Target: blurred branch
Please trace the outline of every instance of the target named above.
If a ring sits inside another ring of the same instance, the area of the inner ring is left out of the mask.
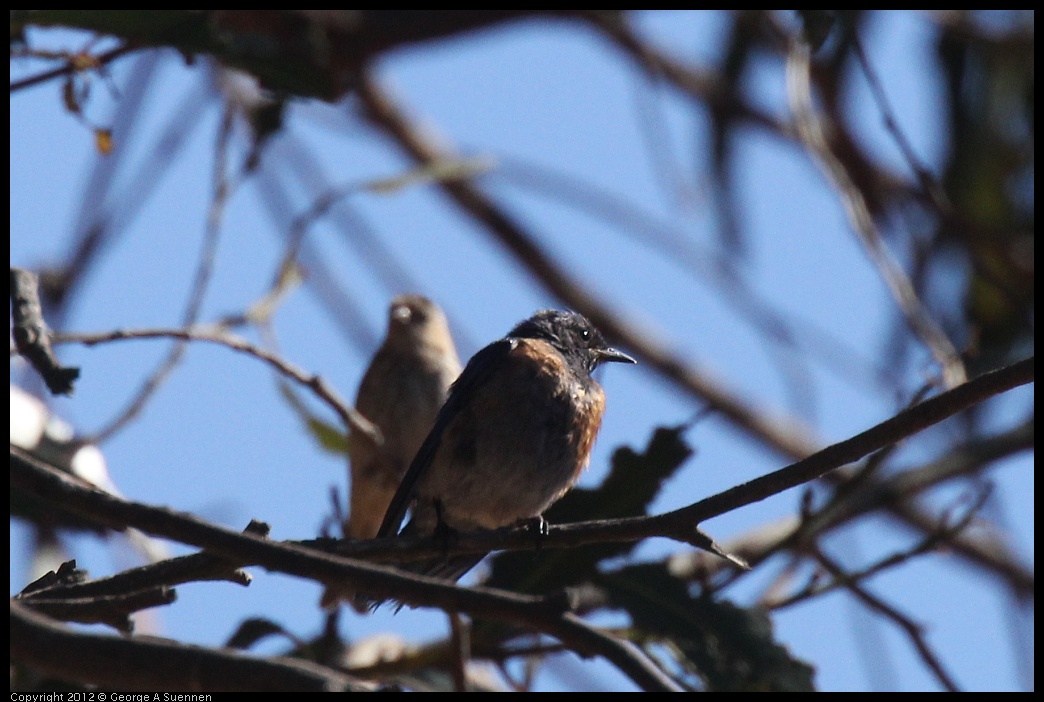
[[[70,680],[123,690],[155,690],[160,689],[206,691],[228,690],[339,691],[372,689],[372,685],[358,681],[347,675],[306,661],[283,658],[258,658],[223,649],[208,648],[152,638],[131,638],[104,636],[73,630],[33,611],[25,605],[12,600],[10,604],[10,636],[11,660],[62,680]]]
[[[403,46],[449,37],[530,17],[571,17],[582,11],[489,10],[448,11],[420,10],[145,10],[18,10],[10,12],[11,33],[19,32],[30,26],[80,29],[123,38],[128,47],[171,47],[187,57],[197,54],[210,54],[225,65],[251,72],[266,88],[279,92],[332,100],[341,97],[351,88],[360,63],[378,54]]]
[[[52,333],[44,319],[38,292],[38,278],[33,272],[11,267],[10,272],[10,294],[12,309],[12,334],[18,351],[36,370],[44,380],[52,394],[72,395],[73,383],[80,375],[79,368],[61,366],[51,349]]]
[[[919,298],[914,287],[899,264],[887,249],[868,206],[866,197],[832,149],[825,119],[813,106],[811,79],[811,58],[808,46],[795,38],[791,43],[787,58],[787,87],[800,138],[825,173],[836,186],[853,228],[912,330],[923,342],[941,368],[945,387],[952,388],[966,380],[966,372],[959,354],[943,330],[933,319]]]
[[[308,286],[334,326],[351,346],[361,352],[369,352],[380,343],[379,333],[370,327],[365,315],[352,295],[346,292],[326,256],[313,242],[313,238],[307,237],[300,242],[296,260],[306,276]],[[285,155],[279,168],[261,166],[254,182],[261,196],[259,200],[275,231],[283,232],[289,250],[294,217],[293,213],[296,207],[290,194],[297,183],[288,182],[288,169],[300,174],[301,169],[293,158]],[[272,144],[266,159],[276,150],[286,148],[287,136]]]
[[[142,122],[141,117],[162,57],[159,52],[145,52],[133,61],[112,118],[112,136],[114,147],[106,156],[95,156],[77,211],[72,250],[61,256],[62,266],[44,270],[41,276],[42,293],[57,328],[62,328],[65,315],[101,254],[114,243],[144,205],[161,180],[162,174],[176,162],[169,154],[176,152],[181,143],[177,136],[185,136],[194,119],[197,124],[203,101],[199,95],[190,96],[180,109],[174,110],[167,122],[168,130],[156,143],[151,153],[144,158],[141,166],[117,198],[114,194],[114,184],[123,181],[119,176],[121,167],[130,157],[133,135]]]
[[[81,52],[67,56],[65,64],[49,71],[15,81],[10,84],[10,94],[18,91],[59,77],[91,70],[97,70],[128,53],[139,48],[124,44],[116,48],[97,55],[91,55]]]
[[[567,274],[506,211],[469,181],[441,181],[438,186],[471,217],[481,224],[513,255],[523,264],[544,287],[574,309],[584,314],[607,336],[622,343],[656,371],[699,400],[707,403],[733,423],[773,451],[791,457],[803,457],[815,452],[815,444],[807,439],[811,431],[783,418],[768,416],[747,404],[720,386],[708,374],[699,372],[652,337],[648,331],[625,323],[618,314],[604,305],[598,296]],[[404,111],[371,75],[366,75],[360,85],[360,97],[372,123],[399,145],[401,149],[420,164],[459,160],[457,156],[441,148],[407,117]]]
[[[616,13],[591,13],[589,18],[608,38],[633,59],[653,77],[664,79],[683,93],[715,112],[758,126],[783,137],[794,138],[796,134],[791,126],[747,103],[737,91],[726,81],[721,80],[717,74],[685,65],[658,51],[635,33],[628,23],[626,16]]]
[[[922,627],[914,622],[907,616],[880,598],[867,591],[862,585],[847,578],[842,567],[823,552],[817,550],[816,555],[817,561],[834,577],[844,582],[844,587],[871,609],[891,620],[904,631],[927,666],[934,674],[939,683],[948,691],[955,692],[959,691],[951,676],[944,668],[938,657],[927,644]]]
[[[857,32],[852,32],[850,37],[853,50],[865,76],[872,95],[877,102],[886,128],[891,133],[904,157],[916,176],[927,199],[932,203],[943,218],[948,219],[953,216],[953,207],[940,182],[920,160],[915,153],[911,144],[900,127],[896,116],[888,100],[885,92],[871,64],[864,48],[863,43]]]
[[[736,314],[772,342],[795,355],[802,354],[816,358],[837,374],[879,391],[883,383],[895,389],[901,385],[894,369],[885,367],[871,368],[871,361],[858,349],[791,311],[786,318],[759,294],[741,274],[736,266],[725,265],[717,251],[686,242],[683,231],[628,201],[624,196],[565,174],[515,158],[497,156],[498,167],[493,174],[495,178],[570,206],[594,219],[610,224],[635,241],[662,256],[663,260],[678,267],[686,275],[716,292],[721,303],[735,310]]]
[[[351,673],[367,679],[391,679],[422,669],[442,668],[447,670],[458,654],[449,638],[397,649],[391,657],[367,655],[366,649],[371,647],[371,642],[365,639],[358,641],[348,655],[348,669]],[[561,644],[543,639],[529,645],[503,646],[499,642],[473,641],[473,654],[475,658],[494,663],[503,677],[510,682],[516,692],[530,691],[529,681],[517,681],[512,679],[512,671],[506,669],[505,663],[512,659],[523,659],[531,664],[536,658],[568,651]],[[620,636],[626,636],[627,631],[619,631]]]
[[[225,208],[229,199],[248,168],[247,164],[243,165],[237,177],[230,179],[227,170],[229,143],[232,127],[233,110],[226,106],[218,133],[215,155],[213,192],[207,215],[203,246],[197,264],[196,272],[189,290],[189,299],[182,317],[182,327],[191,328],[198,320],[211,277]],[[188,346],[186,339],[179,339],[172,347],[167,356],[145,382],[131,401],[107,426],[97,432],[93,438],[95,443],[102,443],[122,429],[140,413],[148,401],[179,364]]]
[[[449,667],[453,678],[455,692],[468,692],[466,668],[472,657],[471,646],[471,636],[470,623],[465,621],[458,613],[448,614],[451,633],[450,639],[452,650],[452,655]]]

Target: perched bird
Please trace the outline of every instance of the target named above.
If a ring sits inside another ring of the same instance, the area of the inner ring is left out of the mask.
[[[399,295],[392,300],[389,311],[387,336],[373,358],[361,382],[356,401],[356,409],[379,428],[384,438],[383,446],[378,447],[366,439],[349,441],[350,479],[350,506],[344,533],[350,538],[366,539],[375,537],[389,504],[411,461],[430,430],[453,382],[461,373],[461,364],[444,313],[437,304],[420,295]]]
[[[493,342],[471,357],[396,491],[377,537],[395,536],[409,508],[413,516],[401,533],[425,537],[445,528],[457,531],[499,528],[539,516],[574,485],[588,461],[605,409],[605,392],[590,374],[603,362],[636,363],[629,355],[609,347],[603,337],[583,315],[571,311],[543,310],[517,325],[505,338]],[[404,569],[455,581],[481,560],[482,555],[464,555],[409,564]]]

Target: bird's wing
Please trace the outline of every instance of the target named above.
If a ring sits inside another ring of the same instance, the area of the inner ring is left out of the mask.
[[[404,475],[385,515],[376,537],[380,538],[396,535],[414,496],[414,489],[418,481],[430,466],[440,445],[443,433],[478,387],[487,381],[493,371],[516,345],[517,339],[505,338],[489,344],[472,357],[458,379],[451,386],[448,397],[438,414],[433,426]]]

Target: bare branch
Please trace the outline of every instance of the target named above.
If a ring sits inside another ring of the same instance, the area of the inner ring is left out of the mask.
[[[743,100],[742,96],[716,74],[687,66],[661,53],[640,38],[630,27],[625,17],[615,13],[594,13],[591,18],[607,37],[632,58],[653,77],[666,79],[673,86],[701,104],[782,136],[793,138],[794,134],[791,126],[781,122],[769,114],[760,110]]]
[[[867,606],[891,620],[905,632],[926,665],[935,675],[940,684],[948,691],[955,692],[959,691],[950,674],[946,671],[938,657],[927,644],[921,626],[882,599],[872,594],[856,582],[847,582],[845,587]],[[844,579],[845,575],[841,566],[823,553],[817,551],[817,561],[836,578]]]
[[[913,285],[899,264],[888,251],[867,204],[867,199],[831,147],[825,118],[815,110],[812,98],[810,49],[803,41],[793,39],[787,58],[787,86],[801,140],[825,173],[836,185],[853,228],[892,295],[911,329],[922,341],[940,366],[946,387],[954,387],[966,379],[966,372],[959,354],[943,330],[932,318],[919,298]]]
[[[138,50],[140,48],[125,44],[111,50],[94,56],[87,57],[82,54],[76,54],[68,57],[65,64],[49,71],[22,79],[10,83],[10,94],[15,92],[63,76],[81,72],[85,70],[96,70],[132,51]]]
[[[644,690],[677,690],[677,684],[631,644],[606,635],[574,615],[562,612],[563,600],[527,596],[486,588],[464,588],[435,578],[405,575],[395,569],[331,555],[289,544],[272,542],[250,533],[241,534],[206,522],[190,515],[129,502],[83,485],[12,445],[11,450],[11,484],[44,499],[57,501],[84,516],[112,525],[138,525],[144,531],[203,548],[233,562],[252,562],[271,570],[328,583],[351,582],[361,590],[378,592],[398,601],[468,613],[515,624],[554,636],[582,655],[600,655],[610,661]]]
[[[962,386],[929,399],[849,439],[833,445],[804,460],[674,511],[652,516],[589,521],[548,526],[548,533],[536,541],[528,529],[507,529],[457,534],[452,545],[435,544],[430,538],[398,537],[394,539],[337,542],[327,539],[297,543],[312,552],[318,549],[345,557],[356,563],[361,559],[389,562],[403,562],[436,556],[487,552],[495,550],[530,550],[536,548],[569,548],[586,544],[629,542],[656,536],[670,538],[704,548],[708,539],[696,526],[702,522],[810,481],[948,418],[990,397],[1033,381],[1033,358],[972,380]],[[80,497],[71,502],[52,489],[48,492],[66,508],[82,512],[102,523],[112,522],[119,526],[135,526],[141,530],[214,550],[209,542],[198,543],[190,534],[179,531],[173,535],[159,529],[157,521],[177,520],[171,511],[133,505],[144,512],[126,512],[134,521],[110,514],[115,498],[98,492],[94,501]],[[228,557],[230,563],[242,565],[265,564],[242,552]],[[389,591],[391,598],[412,601]],[[128,503],[118,500],[122,513]],[[428,582],[431,578],[417,578],[415,582]],[[936,533],[937,524],[928,532]],[[12,446],[12,459],[17,456]],[[316,577],[325,582],[330,578]]]
[[[73,630],[31,610],[25,605],[12,600],[10,604],[11,659],[58,678],[126,690],[153,690],[162,689],[207,691],[230,690],[337,691],[373,689],[373,685],[358,681],[345,674],[306,661],[275,657],[263,659],[224,649],[213,649],[152,638],[131,638],[104,636]]]
[[[170,338],[186,341],[192,340],[213,343],[241,352],[265,362],[282,375],[306,387],[338,414],[346,426],[366,437],[378,446],[384,442],[378,429],[350,405],[341,399],[328,383],[319,376],[310,375],[271,352],[256,346],[241,338],[219,328],[198,326],[190,329],[155,329],[117,330],[112,332],[93,334],[55,334],[56,343],[82,343],[89,346],[104,343],[127,340],[156,339]]]
[[[786,597],[764,599],[762,604],[771,609],[782,609],[821,595],[854,582],[862,582],[881,572],[901,565],[913,558],[946,547],[953,537],[965,529],[979,512],[990,494],[990,490],[981,490],[971,506],[966,509],[964,515],[953,525],[944,517],[936,532],[928,535],[911,547],[880,559],[876,562],[856,572],[845,574],[843,578],[834,580],[828,583],[813,583],[799,592]],[[801,540],[806,543],[809,539],[805,537]]]
[[[211,277],[225,208],[242,175],[231,180],[226,172],[233,113],[230,108],[226,108],[218,134],[215,158],[213,192],[207,217],[203,246],[198,259],[196,272],[189,290],[189,297],[181,324],[188,329],[197,322]],[[102,443],[119,431],[140,414],[148,401],[179,364],[187,348],[187,340],[179,340],[170,350],[167,356],[145,382],[125,409],[91,439],[96,443]],[[246,170],[245,163],[242,170]]]
[[[948,218],[953,215],[952,204],[938,180],[916,155],[910,142],[899,126],[898,121],[881,84],[870,62],[858,33],[853,32],[851,37],[853,50],[865,75],[872,94],[878,104],[886,128],[892,135],[919,182],[927,198],[934,205],[941,216]]]
[[[34,367],[44,380],[52,394],[73,394],[73,382],[79,377],[79,369],[74,367],[64,367],[59,364],[51,348],[52,333],[44,319],[38,292],[38,280],[34,273],[13,266],[10,270],[10,295],[12,304],[13,334],[18,352]]]

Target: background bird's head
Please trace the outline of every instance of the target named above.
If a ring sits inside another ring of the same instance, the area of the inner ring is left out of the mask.
[[[389,310],[388,343],[395,345],[411,345],[415,344],[448,345],[452,349],[452,340],[446,316],[438,305],[424,296],[413,294],[398,295],[392,300]]]

